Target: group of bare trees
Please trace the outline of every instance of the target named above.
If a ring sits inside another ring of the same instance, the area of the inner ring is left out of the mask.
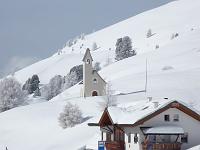
[[[0,82],[0,112],[6,111],[8,110],[24,104],[27,94],[26,92],[22,90],[22,88],[20,84],[15,78],[11,77],[3,79]]]

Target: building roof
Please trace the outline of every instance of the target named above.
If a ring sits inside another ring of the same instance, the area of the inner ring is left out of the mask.
[[[123,126],[136,126],[142,124],[148,120],[165,111],[170,108],[174,108],[178,109],[183,112],[197,120],[200,121],[200,112],[196,110],[187,104],[180,101],[176,101],[172,100],[172,101],[164,99],[165,100],[160,100],[158,105],[159,106],[155,107],[155,101],[150,102],[144,101],[139,102],[133,106],[128,108],[112,107],[107,108],[101,118],[98,124],[100,126],[104,124],[102,122],[104,119],[106,113],[108,117],[106,118],[108,119],[110,118],[110,122],[112,122],[112,124],[117,124]]]
[[[96,74],[97,74],[98,77],[105,83],[107,83],[99,74],[96,70],[92,70],[94,71],[91,73]]]
[[[91,49],[87,48],[83,58],[82,61],[85,61],[86,58],[89,54],[89,56],[93,62],[93,59],[91,55],[90,50]]]

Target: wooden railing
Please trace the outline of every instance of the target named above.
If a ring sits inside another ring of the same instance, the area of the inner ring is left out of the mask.
[[[142,144],[143,150],[148,150],[148,146],[149,147],[151,147],[152,150],[181,150],[181,143],[151,143],[153,144],[148,144],[148,145],[147,147],[147,144]]]
[[[125,143],[122,141],[106,141],[104,142],[106,149],[107,150],[125,150],[125,145],[124,147]],[[99,141],[99,143],[102,143],[102,141]]]

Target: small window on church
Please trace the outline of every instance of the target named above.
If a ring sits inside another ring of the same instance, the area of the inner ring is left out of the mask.
[[[97,78],[93,79],[93,83],[96,84],[97,84],[97,79],[95,79]]]
[[[90,64],[90,59],[87,59],[86,63],[89,64]]]

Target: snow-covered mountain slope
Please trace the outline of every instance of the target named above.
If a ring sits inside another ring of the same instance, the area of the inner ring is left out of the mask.
[[[99,61],[103,66],[108,57],[114,58],[114,49],[117,38],[128,35],[133,39],[133,46],[137,48],[138,55],[114,63],[102,69],[100,73],[106,80],[111,82],[116,93],[124,93],[125,95],[117,96],[119,106],[127,107],[137,105],[137,101],[146,101],[146,96],[151,96],[157,100],[167,96],[171,99],[177,99],[186,102],[200,110],[199,94],[200,88],[200,22],[199,18],[200,10],[200,0],[179,0],[166,5],[141,14],[109,27],[94,33],[86,36],[84,41],[80,39],[71,47],[64,47],[60,55],[56,54],[44,60],[34,64],[15,73],[15,77],[22,83],[33,74],[38,74],[42,83],[47,83],[51,77],[57,74],[66,75],[70,69],[75,65],[80,64],[84,53],[87,47],[92,47],[92,43],[96,42],[99,48],[91,53],[95,61]],[[98,103],[104,99],[100,97],[79,98],[81,85],[76,85],[62,93],[48,102],[39,103],[16,108],[0,114],[0,149],[4,149],[7,145],[9,149],[26,150],[75,150],[85,145],[96,147],[99,135],[98,128],[88,127],[86,123],[98,120],[99,116],[101,115]],[[75,127],[63,130],[58,124],[58,117],[67,101],[78,104],[81,109],[85,117],[92,117],[89,120]],[[144,90],[145,86],[146,59],[148,63],[148,80],[147,93],[141,93],[133,94],[133,92]],[[151,37],[146,39],[146,32],[150,27],[155,34]],[[171,40],[172,33],[178,33],[179,36]],[[154,49],[158,44],[160,48]]]
[[[87,143],[88,139],[92,138],[95,134],[97,129],[92,129],[88,128],[87,123],[82,124],[70,129],[64,130],[59,126],[58,121],[59,113],[62,112],[64,105],[67,101],[53,101],[55,102],[41,103],[35,104],[24,107],[20,107],[4,113],[1,113],[0,118],[0,149],[4,150],[7,145],[8,149],[25,150],[35,150],[33,149],[42,150],[64,150],[69,148],[69,150],[77,149],[83,146]],[[80,105],[85,117],[95,116],[99,111],[95,108],[97,108],[95,101],[90,99],[86,100],[80,99],[75,99],[70,102]],[[95,109],[87,109],[88,107],[93,108]]]
[[[78,39],[76,43],[71,47],[66,47],[62,49],[62,55],[54,54],[53,56],[34,64],[19,71],[15,75],[18,80],[24,83],[26,79],[34,74],[38,74],[42,83],[47,83],[51,77],[57,74],[66,75],[71,67],[78,64],[81,64],[81,59],[87,47],[91,48],[93,41],[97,43],[99,49],[93,52],[94,60],[98,61],[103,63],[108,56],[113,57],[113,52],[117,38],[119,38],[128,35],[133,39],[133,45],[136,49],[138,54],[144,53],[155,50],[156,45],[160,45],[160,48],[164,47],[171,42],[170,38],[173,33],[179,33],[181,36],[192,29],[199,28],[200,20],[198,19],[199,15],[199,10],[200,4],[198,0],[193,0],[192,3],[188,0],[178,0],[180,1],[175,1],[166,5],[143,13],[119,23],[106,28],[86,36],[84,40]],[[154,35],[150,38],[146,38],[146,34],[148,29],[152,29]],[[113,51],[108,52],[109,48]]]

